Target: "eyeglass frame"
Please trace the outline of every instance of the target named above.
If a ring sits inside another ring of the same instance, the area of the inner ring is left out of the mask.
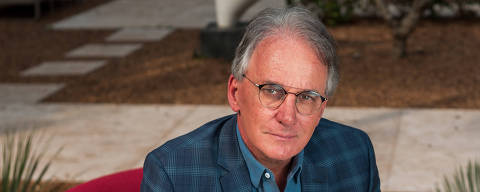
[[[319,96],[321,100],[321,104],[328,100],[328,99],[316,91],[312,90],[306,90],[300,91],[296,93],[292,92],[288,92],[284,87],[278,84],[274,83],[272,83],[258,84],[254,82],[244,74],[242,74],[242,77],[246,78],[248,81],[258,88],[258,97],[260,102],[264,107],[269,108],[273,108],[275,109],[282,105],[282,104],[285,100],[288,94],[291,94],[295,96],[296,97],[295,102],[296,109],[299,113],[307,115],[314,114],[312,113],[301,113],[299,109],[298,110],[297,101],[298,95],[299,95],[306,92],[311,92],[318,95]],[[275,85],[279,87],[283,90],[284,94],[283,98],[282,98],[280,103],[275,107],[269,107],[264,105],[260,98],[260,92],[263,87],[267,85]]]

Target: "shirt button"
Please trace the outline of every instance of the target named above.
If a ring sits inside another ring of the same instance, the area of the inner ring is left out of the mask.
[[[266,174],[265,172],[265,176],[268,180],[270,177],[270,175],[268,172]]]

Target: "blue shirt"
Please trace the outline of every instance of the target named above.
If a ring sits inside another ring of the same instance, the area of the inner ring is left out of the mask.
[[[257,161],[246,146],[241,136],[237,125],[236,127],[237,137],[242,154],[246,162],[250,177],[252,186],[252,191],[263,192],[273,192],[280,191],[275,181],[275,178],[273,172],[267,168],[264,167],[261,163]],[[304,151],[302,150],[298,155],[294,157],[291,166],[290,170],[287,177],[287,183],[284,191],[289,192],[301,192],[301,184],[300,177],[303,159]]]

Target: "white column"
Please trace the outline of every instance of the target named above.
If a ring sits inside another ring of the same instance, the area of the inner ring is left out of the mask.
[[[242,14],[252,5],[259,0],[215,0],[215,4],[216,14],[217,24],[219,28],[229,28],[234,26],[239,19]]]

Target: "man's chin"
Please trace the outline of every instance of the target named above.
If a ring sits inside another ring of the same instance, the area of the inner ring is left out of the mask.
[[[267,156],[269,158],[272,160],[279,161],[286,161],[290,160],[300,152],[292,151],[283,151],[279,149],[278,150],[272,149],[271,153],[268,153]]]

